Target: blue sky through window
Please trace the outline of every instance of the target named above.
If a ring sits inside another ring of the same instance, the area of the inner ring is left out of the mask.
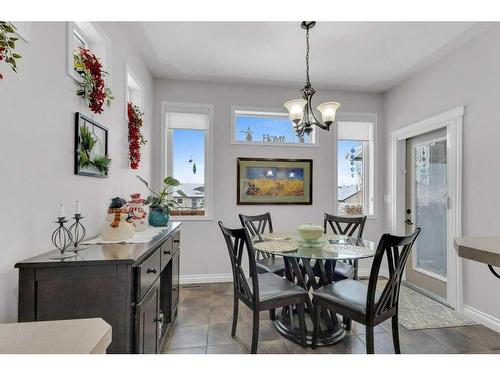
[[[354,185],[358,183],[356,170],[354,165],[351,165],[351,159],[346,159],[346,155],[352,153],[352,150],[356,150],[356,148],[362,146],[362,141],[339,140],[338,145],[338,186],[347,185],[345,186]],[[354,171],[350,169],[354,168]]]
[[[172,141],[173,147],[172,153],[173,157],[173,177],[177,179],[182,183],[204,183],[205,134],[205,130],[199,130],[173,129]],[[193,173],[193,165],[189,162],[191,159],[196,165],[196,174]]]
[[[235,139],[238,141],[247,141],[247,135],[249,131],[251,132],[252,142],[266,142],[268,136],[273,137],[285,137],[281,139],[283,143],[299,143],[298,137],[295,134],[291,121],[287,117],[281,118],[260,117],[254,116],[240,116],[242,115],[236,117]],[[304,142],[309,143],[309,138],[307,135]]]

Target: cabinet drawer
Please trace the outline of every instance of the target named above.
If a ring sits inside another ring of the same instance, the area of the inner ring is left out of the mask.
[[[173,237],[173,253],[174,253],[179,249],[180,245],[180,231],[178,231]]]
[[[153,254],[140,265],[138,267],[138,301],[140,301],[144,296],[153,284],[160,274],[161,269],[160,267],[161,263],[160,258],[160,249],[157,249]]]
[[[170,261],[174,252],[173,249],[173,240],[174,239],[170,238],[160,247],[161,265],[161,269],[162,271],[165,267]]]

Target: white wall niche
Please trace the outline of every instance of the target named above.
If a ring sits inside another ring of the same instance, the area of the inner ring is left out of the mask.
[[[89,49],[100,59],[104,71],[108,73],[105,77],[106,86],[111,87],[111,42],[100,25],[94,22],[86,22],[76,21],[67,23],[67,74],[74,79],[75,83],[80,83],[81,79],[74,69],[73,55],[74,51],[79,45]]]
[[[128,122],[128,102],[131,102],[139,107],[142,112],[144,109],[144,87],[133,71],[126,61],[124,70],[125,74],[125,78],[124,80],[125,84],[124,89],[125,90],[124,101],[125,121]]]

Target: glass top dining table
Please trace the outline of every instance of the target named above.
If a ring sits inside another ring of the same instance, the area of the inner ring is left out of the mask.
[[[253,237],[252,240],[254,249],[267,254],[278,256],[310,259],[333,260],[355,260],[373,257],[376,251],[377,243],[364,239],[360,239],[344,235],[324,234],[318,241],[305,241],[301,239],[298,233],[286,232],[288,233],[268,233]]]
[[[282,257],[285,268],[284,277],[309,292],[329,284],[334,283],[337,279],[335,269],[342,262],[343,267],[355,267],[358,260],[373,257],[377,249],[377,244],[371,241],[343,235],[324,234],[321,238],[315,241],[303,241],[297,232],[275,233],[262,234],[252,237],[253,249],[264,254],[266,258],[273,257],[278,260]],[[322,310],[320,324],[318,346],[326,346],[335,344],[343,340],[347,333],[344,325],[334,313]],[[288,306],[283,308],[275,314],[274,324],[279,333],[290,340],[300,343],[301,338],[296,306]],[[310,292],[309,297],[305,302],[306,320],[306,341],[309,346],[312,341],[312,335],[313,325],[312,318],[313,306]]]

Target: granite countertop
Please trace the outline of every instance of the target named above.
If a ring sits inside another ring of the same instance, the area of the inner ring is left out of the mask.
[[[112,340],[112,327],[101,318],[92,318],[90,319],[84,319],[12,323],[0,324],[0,354],[82,354],[105,353]]]
[[[97,264],[106,262],[106,264],[115,263],[125,263],[134,264],[143,260],[151,250],[155,248],[157,244],[177,231],[182,224],[179,222],[170,222],[161,233],[154,237],[149,243],[133,244],[119,243],[115,244],[85,245],[86,249],[82,250],[74,257],[58,260],[50,259],[55,255],[60,254],[59,250],[53,250],[19,262],[14,266],[17,268],[22,268],[52,266],[56,265],[63,266],[67,264],[75,265],[82,264]]]
[[[500,266],[500,237],[459,237],[454,240],[455,247],[460,257],[495,266]]]

